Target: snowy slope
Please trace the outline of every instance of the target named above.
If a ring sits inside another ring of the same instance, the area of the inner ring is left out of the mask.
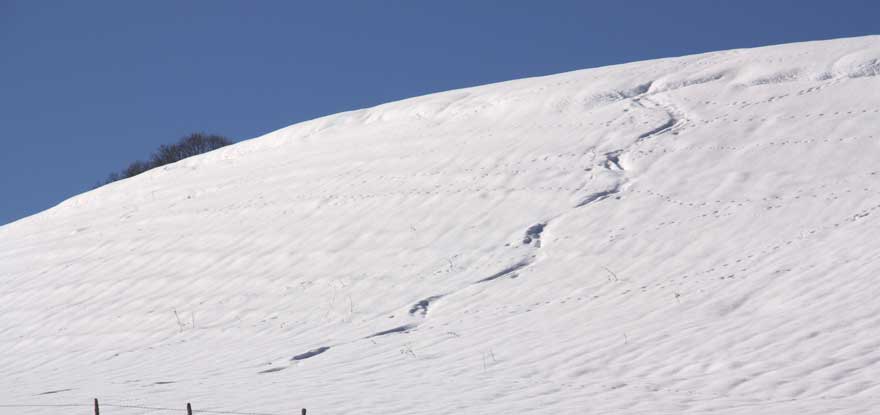
[[[94,396],[115,404],[178,407],[191,400],[197,409],[290,414],[304,406],[316,414],[865,414],[880,406],[880,81],[880,35],[712,53],[599,68],[440,93],[313,120],[79,195],[48,211],[0,228],[0,405],[88,403]],[[0,414],[90,413],[88,408],[60,411],[58,407],[0,408]],[[133,408],[105,408],[104,414],[163,413]]]

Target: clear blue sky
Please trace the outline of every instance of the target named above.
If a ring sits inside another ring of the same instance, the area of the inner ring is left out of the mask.
[[[133,160],[147,157],[155,147],[196,131],[219,133],[241,141],[313,117],[428,93],[506,80],[639,60],[743,47],[880,33],[880,0],[598,1],[451,1],[158,1],[0,1],[0,225],[40,211],[83,191]]]

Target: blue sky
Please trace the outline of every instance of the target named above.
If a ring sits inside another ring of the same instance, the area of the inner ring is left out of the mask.
[[[0,1],[0,225],[43,210],[88,189],[98,181],[136,159],[147,157],[157,146],[196,131],[222,134],[238,140],[251,138],[294,123],[324,115],[443,90],[611,64],[726,49],[880,33],[880,0],[821,1],[551,1],[250,1]]]

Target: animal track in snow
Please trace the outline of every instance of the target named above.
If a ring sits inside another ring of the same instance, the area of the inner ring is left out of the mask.
[[[55,394],[70,391],[75,390],[71,388],[67,388],[69,389],[63,389],[48,391],[37,394],[35,395],[37,396]]]
[[[259,374],[263,374],[272,373],[278,372],[283,370],[287,368],[285,367],[274,367],[276,368],[272,368],[268,369],[258,372]]]
[[[625,170],[620,163],[619,157],[623,150],[617,150],[615,151],[609,152],[604,155],[606,159],[602,164],[603,167],[609,170],[618,170],[622,171]]]
[[[367,339],[377,337],[383,336],[391,334],[401,333],[405,333],[416,328],[418,326],[414,324],[407,324],[390,329],[378,332],[366,337]]]
[[[310,350],[304,353],[293,356],[290,360],[295,361],[304,360],[316,356],[325,352],[331,348],[328,346],[323,346],[318,348]]]
[[[540,239],[546,225],[546,223],[539,223],[534,225],[533,225],[526,230],[525,235],[522,242],[524,245],[528,245],[534,242],[536,248],[540,248],[541,244],[541,240]]]
[[[481,283],[487,282],[506,276],[510,276],[511,278],[515,278],[515,272],[520,270],[526,267],[532,263],[532,259],[525,259],[515,264],[487,277],[476,282]]]
[[[579,208],[595,202],[603,200],[614,194],[618,193],[620,190],[620,185],[616,185],[611,189],[594,193],[589,195],[579,202],[574,208]]]
[[[419,314],[423,317],[427,316],[428,309],[431,303],[443,297],[445,295],[435,295],[422,300],[413,305],[410,309],[409,312],[410,315],[414,315]]]

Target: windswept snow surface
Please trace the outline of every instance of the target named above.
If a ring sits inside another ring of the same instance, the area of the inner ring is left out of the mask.
[[[880,407],[880,64],[880,36],[871,36],[712,53],[612,66],[434,94],[310,121],[79,195],[50,210],[0,228],[0,404],[88,404],[94,396],[108,403],[179,408],[188,400],[198,409],[290,414],[305,406],[314,414],[867,414]],[[0,408],[1,413],[57,414],[59,407]],[[154,413],[132,408],[104,408],[103,414]]]

